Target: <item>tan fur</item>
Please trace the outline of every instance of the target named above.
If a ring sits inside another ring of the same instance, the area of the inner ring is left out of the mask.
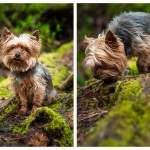
[[[46,85],[45,80],[41,79],[39,79],[35,77],[32,75],[28,75],[24,76],[21,80],[22,81],[17,81],[22,83],[18,84],[20,85],[16,84],[16,77],[14,76],[11,77],[11,86],[12,90],[20,97],[18,97],[21,101],[21,107],[23,107],[27,108],[27,102],[28,102],[35,106],[35,107],[39,107],[43,105],[43,103],[45,95],[46,86],[44,85]]]
[[[121,76],[127,66],[127,59],[124,52],[124,47],[118,38],[114,37],[111,39],[111,36],[109,37],[103,35],[101,36],[100,36],[96,39],[92,38],[88,38],[86,37],[84,42],[86,47],[85,52],[85,56],[86,54],[84,61],[84,65],[92,69],[95,75],[96,73],[97,78],[104,79],[108,79],[108,78],[112,79],[116,79],[120,76]],[[117,39],[112,39],[115,38]]]
[[[21,71],[23,72],[28,70],[30,68],[34,67],[36,63],[36,59],[37,59],[40,53],[41,44],[40,40],[36,41],[36,39],[34,36],[27,34],[23,34],[18,37],[17,37],[11,33],[9,36],[3,37],[1,41],[1,51],[3,55],[3,61],[6,66],[12,70]],[[21,61],[15,61],[14,58],[17,51],[21,53]],[[25,60],[29,59],[28,60],[28,61]]]

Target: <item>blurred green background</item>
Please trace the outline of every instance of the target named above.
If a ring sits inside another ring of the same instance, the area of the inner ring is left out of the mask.
[[[47,4],[41,4],[35,3],[37,4],[0,4],[0,31],[5,26],[11,30],[11,32],[16,33],[14,34],[18,35],[22,33],[30,33],[34,31],[35,30],[40,30],[40,38],[42,39],[43,51],[51,52],[56,50],[62,44],[72,40],[73,38],[73,4],[64,4],[66,3],[60,4],[55,3]]]
[[[90,71],[85,69],[82,64],[84,57],[84,50],[82,46],[82,43],[84,39],[84,35],[91,37],[97,38],[98,34],[102,32],[102,31],[106,29],[107,25],[112,18],[118,15],[122,12],[127,12],[132,11],[136,12],[137,11],[150,13],[150,4],[77,4],[77,68],[78,66],[77,73],[77,79],[78,87],[84,86],[89,79],[93,76],[91,72]]]

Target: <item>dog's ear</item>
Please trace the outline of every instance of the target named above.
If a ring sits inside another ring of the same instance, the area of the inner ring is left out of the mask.
[[[39,40],[39,30],[35,30],[31,35],[35,37],[38,42]]]
[[[85,38],[82,45],[83,47],[84,48],[85,48],[96,39],[92,38],[88,38],[85,34]]]
[[[2,31],[2,32],[1,36],[6,39],[8,37],[12,34],[5,26]]]
[[[106,35],[105,39],[105,43],[108,45],[113,45],[117,44],[117,38],[111,30],[109,30]]]

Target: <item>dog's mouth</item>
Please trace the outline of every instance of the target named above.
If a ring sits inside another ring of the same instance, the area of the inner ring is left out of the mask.
[[[20,60],[21,62],[21,58],[17,59],[19,58],[14,58],[14,60],[19,62]]]

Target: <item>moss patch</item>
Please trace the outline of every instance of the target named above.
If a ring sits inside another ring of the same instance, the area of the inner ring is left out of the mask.
[[[142,88],[140,84],[141,80],[141,78],[137,78],[139,79],[131,79],[123,83],[123,85],[121,85],[121,89],[119,90],[121,90],[118,95],[118,100],[136,100],[136,99],[139,95],[140,94],[141,94],[143,88]]]
[[[61,58],[62,58],[64,54],[70,51],[73,47],[73,41],[70,42],[65,44],[64,44],[60,47],[59,47],[57,51],[49,54],[45,53],[44,53],[39,57],[39,61],[43,63],[45,66],[49,66],[53,68],[53,66],[54,68],[56,64],[57,66],[57,62],[59,62]]]
[[[66,95],[66,93],[58,93],[58,95],[59,99],[54,102],[56,103],[52,103],[49,107],[54,111],[57,111],[61,109],[62,107],[62,103]]]
[[[114,97],[116,102],[117,102],[106,118],[99,121],[96,126],[94,130],[88,137],[85,143],[84,142],[84,146],[150,146],[150,131],[150,116],[149,118],[150,110],[150,100],[149,102],[150,97],[143,94],[141,94],[143,89],[145,88],[143,84],[143,86],[141,86],[141,77],[135,79],[133,78],[128,78],[124,81],[119,81],[117,84],[116,89],[112,98],[113,99]]]
[[[121,82],[123,81],[118,81],[116,84],[115,92],[112,95],[111,93],[110,99],[112,103],[124,100],[134,100],[138,98],[138,97],[141,93],[143,89],[143,88],[140,83],[141,83],[141,79],[140,77],[136,79],[133,78],[129,79],[127,78],[125,81]]]
[[[0,82],[1,82],[5,79],[3,77],[0,77]]]
[[[9,114],[17,108],[19,103],[18,100],[15,100],[14,102],[14,100],[10,103],[9,104],[4,110],[1,110],[0,115],[0,120],[2,120],[5,116]]]
[[[54,86],[60,87],[61,85],[64,81],[69,75],[69,73],[67,67],[66,67],[62,65],[61,68],[55,70],[55,75],[56,73],[55,79],[54,77],[53,82]]]
[[[73,46],[73,42],[71,40],[71,42],[64,44],[59,48],[58,49],[56,52],[48,54],[47,53],[43,53],[39,58],[39,61],[43,63],[44,66],[46,66],[50,73],[51,74],[54,86],[58,87],[62,86],[61,85],[64,81],[70,74],[68,69],[64,64],[60,63],[61,60],[64,55],[65,54],[71,50],[72,50]]]
[[[135,58],[130,59],[128,62],[128,66],[130,67],[129,74],[130,75],[138,75],[139,73],[139,72],[138,68],[136,64],[137,58],[133,57]]]
[[[13,95],[9,90],[5,88],[1,88],[0,91],[0,97],[8,98],[12,96]]]
[[[45,130],[48,134],[53,135],[53,136],[55,139],[54,141],[58,143],[61,146],[72,146],[73,144],[73,135],[71,130],[70,129],[69,124],[65,121],[63,117],[58,114],[51,109],[47,107],[42,107],[37,109],[36,113],[34,113],[27,118],[20,126],[14,128],[14,132],[24,134],[28,132],[30,128],[29,128],[32,122],[35,121],[38,116],[42,116],[42,118],[45,118],[46,122],[43,126]]]
[[[60,47],[58,48],[57,52],[63,53],[67,53],[65,52],[73,48],[73,41],[70,42],[65,44],[64,44]]]
[[[48,117],[51,121],[45,124],[44,127],[47,132],[53,135],[54,135],[55,139],[55,142],[59,143],[60,146],[73,146],[73,135],[71,130],[70,129],[69,124],[67,124],[65,120],[61,116],[57,114],[53,111],[51,109],[45,108],[41,108],[38,113],[41,114],[39,113],[43,113],[47,115],[48,115]]]
[[[22,122],[20,126],[14,127],[13,131],[15,132],[13,133],[19,133],[24,134],[28,132],[29,130],[30,125],[31,123],[35,118],[34,114],[33,114],[29,116],[26,120]]]
[[[8,98],[12,96],[13,94],[14,93],[10,91],[9,88],[10,80],[8,79],[4,79],[4,80],[0,82],[0,97]]]
[[[3,80],[2,80],[0,84],[0,88],[7,87],[8,87],[10,83],[10,79],[8,78]]]
[[[98,123],[97,126],[93,132],[87,140],[85,144],[87,146],[150,146],[150,137],[149,133],[150,129],[149,123],[150,125],[150,120],[149,116],[150,110],[150,104],[146,99],[142,98],[138,101],[124,101],[115,106],[114,108],[105,119]]]

